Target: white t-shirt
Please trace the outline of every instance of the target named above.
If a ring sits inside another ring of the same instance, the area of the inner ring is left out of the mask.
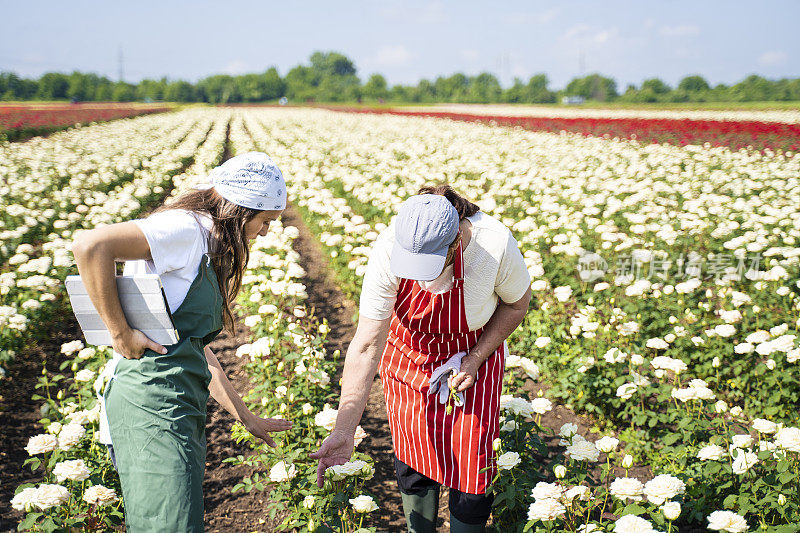
[[[154,273],[160,276],[171,312],[175,312],[184,300],[198,272],[203,255],[208,251],[208,238],[214,221],[206,214],[196,214],[184,210],[172,209],[152,214],[144,219],[133,220],[142,231],[150,247],[152,260],[134,260],[125,262],[123,275]],[[101,409],[100,424],[98,439],[101,443],[110,444],[111,442],[105,410],[104,399],[100,396]],[[113,377],[117,363],[124,356],[114,352],[112,360],[108,362],[104,374]]]
[[[488,322],[495,310],[499,299],[507,303],[517,302],[524,294],[532,282],[516,240],[508,228],[495,218],[479,211],[468,219],[472,224],[472,237],[463,252],[464,268],[464,296],[465,312],[469,329],[473,331],[482,327]],[[373,245],[363,280],[359,309],[361,315],[376,320],[382,320],[391,317],[399,288],[399,279],[390,270],[390,257],[394,239],[394,225],[382,231]],[[418,282],[425,291],[442,293],[452,288],[453,265],[449,265],[437,279],[429,282]]]

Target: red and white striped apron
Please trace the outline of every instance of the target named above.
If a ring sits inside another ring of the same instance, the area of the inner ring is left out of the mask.
[[[464,391],[465,405],[456,406],[449,416],[435,394],[428,396],[428,381],[432,371],[457,352],[467,351],[475,345],[484,328],[469,331],[464,308],[463,281],[463,249],[460,243],[455,254],[453,287],[446,293],[434,294],[423,290],[415,280],[401,279],[387,343],[379,366],[395,453],[400,460],[424,475],[443,485],[471,494],[484,494],[495,473],[493,441],[499,434],[499,404],[505,360],[504,343],[479,368],[475,385]]]

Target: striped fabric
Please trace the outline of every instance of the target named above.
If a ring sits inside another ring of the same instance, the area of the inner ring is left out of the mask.
[[[499,400],[501,393],[505,356],[503,343],[480,367],[475,385],[464,392],[465,404],[454,408],[450,415],[446,414],[445,405],[439,403],[435,395],[428,396],[428,380],[433,370],[455,353],[468,350],[476,344],[482,330],[469,331],[463,304],[463,251],[460,244],[455,255],[453,287],[447,293],[435,294],[423,290],[414,280],[401,279],[387,343],[381,359],[380,370],[395,453],[400,460],[440,484],[471,494],[484,494],[495,472],[492,442],[499,434]]]

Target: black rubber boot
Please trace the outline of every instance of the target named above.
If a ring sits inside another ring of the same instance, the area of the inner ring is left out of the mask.
[[[438,515],[439,497],[439,488],[435,487],[415,495],[411,495],[401,492],[404,513],[406,520],[409,533],[435,533]]]
[[[455,517],[451,511],[450,516],[450,529],[451,533],[485,533],[485,524],[469,524],[462,522]]]

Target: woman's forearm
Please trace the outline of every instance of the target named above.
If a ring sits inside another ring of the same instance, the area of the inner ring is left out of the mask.
[[[522,322],[527,312],[530,299],[530,287],[520,300],[511,304],[500,302],[486,325],[476,345],[470,350],[469,355],[477,359],[481,364],[493,354],[497,349]]]
[[[80,241],[73,246],[73,252],[80,275],[89,296],[92,302],[110,333],[115,338],[127,332],[130,328],[122,309],[117,290],[116,281],[116,262],[108,246],[100,241],[88,240],[90,241]]]
[[[210,395],[228,412],[238,421],[245,422],[252,413],[246,405],[231,383],[220,364],[217,357],[209,347],[205,347],[205,352],[206,358],[212,377],[209,387]]]
[[[374,321],[367,319],[362,319],[358,327],[362,330],[357,332],[347,351],[343,370],[340,402],[336,425],[336,429],[350,434],[354,433],[363,414],[386,341],[388,334],[388,321]],[[364,320],[374,324],[369,324],[376,327],[363,327]]]

